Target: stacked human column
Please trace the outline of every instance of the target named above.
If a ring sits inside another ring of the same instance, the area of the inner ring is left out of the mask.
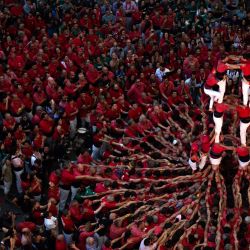
[[[210,151],[209,156],[210,162],[214,170],[218,169],[222,159],[223,152],[227,150],[231,150],[237,153],[240,169],[245,169],[249,163],[249,151],[247,145],[247,130],[250,124],[250,108],[249,95],[250,71],[249,54],[242,56],[228,56],[218,61],[218,63],[209,75],[204,85],[204,92],[209,98],[208,108],[212,115],[214,126],[213,132],[208,136],[203,137],[192,143],[189,164],[194,172],[197,168],[201,169],[205,166],[209,151]],[[240,128],[240,146],[238,142],[237,147],[231,146],[226,146],[222,144],[223,138],[224,138],[221,134],[224,119],[228,119],[229,114],[230,115],[235,118],[233,122],[231,127],[233,131],[237,131],[238,124]],[[228,104],[224,101],[232,97],[231,93],[225,96],[227,88],[228,78],[227,73],[231,70],[236,70],[240,72],[238,82],[240,83],[239,88],[239,96],[243,96],[241,101],[240,98],[233,99],[234,103]],[[204,145],[204,138],[206,138],[205,143],[207,149],[203,150]]]

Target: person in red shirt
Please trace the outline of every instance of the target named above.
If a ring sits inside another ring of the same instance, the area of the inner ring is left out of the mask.
[[[38,228],[43,226],[44,220],[44,215],[43,211],[46,206],[41,206],[39,202],[37,202],[39,201],[35,202],[34,207],[33,205],[32,212],[33,220]]]
[[[20,122],[22,112],[25,106],[24,105],[21,99],[15,94],[14,95],[13,93],[12,98],[10,105],[10,109],[17,122]]]
[[[22,144],[26,139],[26,135],[24,131],[23,130],[21,125],[20,124],[17,128],[17,129],[14,134],[15,135],[15,139],[19,142],[18,143]]]
[[[72,183],[83,178],[85,176],[81,175],[74,175],[73,170],[73,165],[74,164],[70,163],[61,171],[60,186],[60,195],[59,210],[62,211],[64,210],[66,203],[67,200],[70,192],[71,186]]]
[[[57,87],[55,80],[51,77],[48,77],[48,83],[46,87],[46,89],[45,89],[47,94],[50,99],[56,101],[54,102],[58,102],[60,98],[60,97]]]
[[[197,143],[195,141],[193,144],[192,142],[190,155],[189,162],[188,160],[189,165],[193,171],[197,170],[197,164],[198,164],[200,160],[198,152],[199,152],[199,147]]]
[[[210,158],[209,156],[210,162],[214,171],[217,171],[221,162],[222,158],[222,155],[224,151],[229,150],[234,150],[234,147],[228,146],[223,145],[219,143],[214,143],[211,148],[210,151]]]
[[[186,58],[183,63],[183,70],[187,77],[191,77],[192,72],[194,71],[198,71],[199,65],[200,67],[198,59],[193,55],[191,54],[187,57]]]
[[[88,71],[86,73],[86,77],[87,79],[90,84],[94,84],[99,80],[101,75],[100,74],[91,63],[90,65],[89,63],[88,67]]]
[[[55,250],[66,250],[68,249],[66,239],[65,241],[64,235],[58,235],[56,239],[55,248]]]
[[[238,156],[239,168],[242,169],[246,169],[246,168],[249,164],[250,161],[249,150],[247,147],[243,146],[239,147],[237,147],[236,150]]]
[[[121,236],[127,229],[126,225],[125,227],[122,227],[122,220],[115,220],[110,227],[109,235],[111,240],[113,240]]]
[[[174,86],[173,82],[168,80],[168,78],[164,78],[164,80],[160,83],[159,87],[160,93],[165,101],[167,100],[170,95],[171,95],[173,90],[174,90]]]
[[[134,103],[131,108],[128,112],[128,116],[129,118],[135,120],[133,121],[138,121],[139,118],[142,113],[142,108],[140,106],[139,107],[137,103]]]
[[[79,116],[81,120],[81,123],[82,127],[88,127],[90,122],[90,113],[91,109],[93,106],[95,101],[93,97],[87,93],[84,92],[80,94],[80,95],[77,99],[77,106],[79,110]]]
[[[8,113],[5,114],[5,119],[3,120],[3,124],[4,128],[8,131],[13,131],[16,125],[16,120]]]
[[[68,102],[65,107],[64,117],[67,117],[69,119],[70,123],[70,137],[71,139],[75,137],[77,128],[77,121],[78,107],[76,103],[73,99],[69,99]]]
[[[39,127],[41,131],[44,135],[48,137],[52,136],[54,128],[54,123],[53,119],[49,117],[47,113],[43,113],[45,114],[42,114],[41,119],[39,123]]]
[[[172,109],[173,108],[178,109],[178,105],[184,102],[184,98],[181,96],[177,95],[177,93],[174,89],[172,92],[172,95],[168,97],[167,102],[168,106]]]
[[[31,179],[30,187],[29,192],[29,194],[33,196],[33,197],[36,201],[40,201],[41,197],[42,188],[42,184],[40,183],[42,183],[41,179],[40,179],[35,175],[33,175]]]
[[[94,231],[91,227],[91,223],[89,222],[88,222],[83,226],[81,226],[79,231],[80,231],[79,241],[79,245],[77,246],[81,249],[79,250],[86,250],[86,239],[89,237],[93,236],[95,232]]]
[[[35,90],[33,94],[33,100],[36,105],[43,106],[46,101],[47,98],[45,93],[41,87],[37,87],[36,89],[35,87]]]
[[[57,205],[60,199],[60,192],[59,187],[52,182],[49,182],[48,195],[48,199],[54,199],[54,200]],[[54,214],[53,215],[54,217]]]
[[[61,215],[61,220],[63,228],[63,233],[65,240],[68,246],[69,245],[72,243],[72,239],[75,228],[75,226],[73,220],[72,221],[70,211],[66,210],[64,210],[62,217]]]
[[[199,165],[199,169],[203,169],[206,163],[207,159],[208,153],[210,149],[211,142],[213,142],[214,138],[214,137],[210,140],[209,136],[205,135],[202,135],[200,139],[201,145],[201,156]]]
[[[185,100],[185,101],[187,104],[191,104],[193,102],[192,99],[190,92],[189,86],[187,84],[186,85],[184,80],[183,79],[182,81],[181,79],[180,84],[177,88],[177,93],[179,96],[183,96]]]
[[[131,101],[137,102],[137,100],[142,98],[141,94],[145,91],[145,87],[144,83],[143,83],[138,79],[130,88],[127,93],[127,95]]]
[[[87,150],[83,150],[85,151],[79,155],[77,159],[77,163],[90,165],[92,161],[93,160],[91,156]]]
[[[62,211],[64,210],[66,203],[67,200],[70,192],[71,184],[75,181],[77,177],[73,174],[73,166],[70,162],[61,172],[60,187],[60,195],[59,210]]]
[[[210,74],[207,79],[204,85],[204,93],[210,97],[209,108],[210,111],[212,111],[213,107],[214,101],[218,101],[220,97],[221,96],[219,91],[215,90],[215,89],[217,85],[217,81],[214,75],[212,74]]]

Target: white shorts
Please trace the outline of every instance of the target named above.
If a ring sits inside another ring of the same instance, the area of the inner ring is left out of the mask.
[[[194,172],[197,168],[197,163],[192,161],[190,158],[188,162],[189,164],[193,171],[194,169]]]
[[[223,157],[217,158],[215,159],[210,156],[209,159],[211,164],[214,165],[220,165],[222,158]]]
[[[250,161],[244,162],[243,162],[239,160],[238,159],[239,165],[240,168],[244,168],[248,166],[250,162]]]

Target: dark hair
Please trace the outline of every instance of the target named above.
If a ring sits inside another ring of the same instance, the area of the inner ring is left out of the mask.
[[[144,245],[146,246],[149,246],[150,244],[150,238],[146,238],[144,241]]]
[[[189,235],[188,239],[189,243],[193,244],[193,242],[194,244],[196,240],[194,236],[193,235]]]

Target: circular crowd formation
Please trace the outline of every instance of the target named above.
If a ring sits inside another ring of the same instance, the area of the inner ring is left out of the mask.
[[[0,223],[1,249],[46,250],[110,250],[114,249],[165,250],[211,249],[250,250],[250,195],[249,154],[247,130],[250,123],[249,92],[250,68],[250,13],[247,9],[248,1],[189,0],[89,0],[27,1],[1,0],[0,5],[0,137],[1,182],[4,196]],[[6,210],[7,205],[12,209]]]

